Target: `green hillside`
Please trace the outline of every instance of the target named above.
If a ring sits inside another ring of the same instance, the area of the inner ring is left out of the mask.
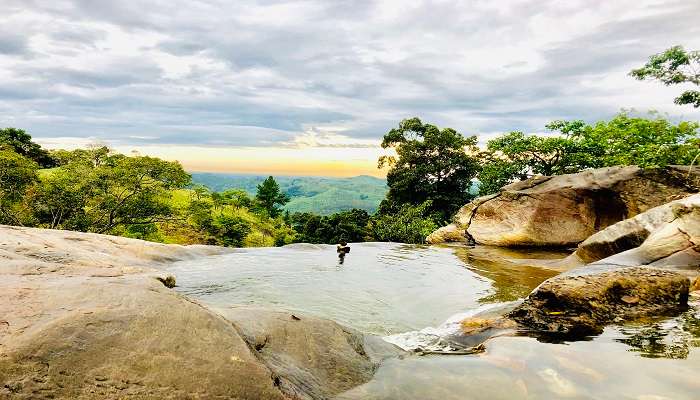
[[[379,204],[386,194],[387,189],[386,180],[369,176],[361,176],[346,178],[275,176],[275,179],[286,194],[290,196],[291,200],[284,208],[291,212],[312,212],[324,215],[354,208],[363,209],[371,213],[375,212]],[[267,176],[215,173],[192,173],[193,183],[205,186],[211,190],[219,192],[232,188],[242,189],[252,195],[256,193],[256,188]]]

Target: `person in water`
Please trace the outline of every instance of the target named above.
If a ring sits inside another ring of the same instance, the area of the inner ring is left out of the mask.
[[[350,248],[345,241],[341,241],[338,245],[337,248],[337,252],[340,254],[344,255],[350,252]]]
[[[340,264],[343,264],[344,260],[346,254],[350,252],[350,248],[345,241],[341,241],[338,245],[337,247],[337,251],[339,259]]]

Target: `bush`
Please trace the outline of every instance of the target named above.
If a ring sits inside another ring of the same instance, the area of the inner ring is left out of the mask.
[[[425,243],[425,238],[431,233],[439,227],[433,216],[429,215],[430,202],[429,201],[416,206],[405,204],[399,207],[395,213],[378,215],[371,220],[368,228],[371,239],[377,241],[383,241],[409,243]]]

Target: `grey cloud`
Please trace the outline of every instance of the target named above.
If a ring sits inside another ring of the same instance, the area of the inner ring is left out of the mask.
[[[55,84],[65,84],[78,87],[92,88],[99,87],[116,87],[141,83],[158,81],[161,77],[162,71],[155,65],[142,64],[142,60],[132,60],[132,62],[125,62],[114,65],[110,65],[96,70],[82,70],[71,68],[46,68],[33,71],[38,75],[43,76],[46,81]]]
[[[23,36],[6,33],[2,33],[0,36],[0,54],[13,55],[25,55],[28,51],[28,47],[27,38]]]
[[[519,130],[540,132],[547,121],[557,118],[603,119],[633,104],[603,105],[597,99],[616,94],[617,87],[588,87],[581,82],[612,76],[627,80],[626,70],[645,61],[647,56],[677,43],[700,48],[700,28],[696,22],[700,4],[673,0],[660,9],[655,3],[635,2],[641,16],[623,19],[611,12],[600,27],[557,41],[535,45],[522,40],[528,33],[528,21],[545,14],[561,19],[572,18],[580,9],[554,1],[519,2],[509,7],[492,8],[492,1],[397,3],[387,8],[374,1],[194,1],[98,2],[87,0],[53,2],[8,0],[12,10],[24,10],[55,21],[48,35],[59,47],[38,49],[30,62],[21,62],[34,31],[21,38],[0,37],[0,52],[18,63],[0,68],[7,76],[32,78],[0,80],[0,120],[11,119],[37,136],[56,137],[76,134],[143,144],[158,136],[158,143],[241,146],[284,145],[309,126],[343,126],[342,134],[355,138],[378,139],[401,119],[418,115],[425,121],[471,133]],[[96,49],[95,42],[108,42],[114,29],[132,34],[134,43],[113,43],[139,55]],[[503,64],[488,71],[479,66],[492,64],[488,58],[518,51],[519,46],[535,51],[538,60],[527,59],[531,53],[509,57]],[[60,63],[66,52],[90,60],[79,66]],[[678,108],[678,114],[699,118],[697,111]],[[638,85],[640,99],[650,87]],[[483,51],[467,58],[475,48]],[[525,69],[533,63],[537,70]]]
[[[95,43],[106,38],[107,34],[104,30],[88,29],[77,26],[68,26],[50,34],[52,40],[80,48],[85,47],[96,48]]]

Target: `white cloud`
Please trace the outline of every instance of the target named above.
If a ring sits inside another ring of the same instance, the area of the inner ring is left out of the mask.
[[[558,1],[527,0],[509,1],[283,1],[170,1],[124,2],[4,0],[0,24],[6,31],[23,31],[23,36],[3,36],[0,42],[0,121],[25,129],[38,138],[94,137],[114,143],[135,144],[151,141],[181,145],[224,146],[372,146],[402,118],[416,116],[441,126],[451,126],[467,134],[483,133],[487,136],[509,130],[540,131],[548,120],[564,118],[604,119],[623,108],[656,109],[677,117],[700,119],[699,110],[674,105],[671,100],[681,89],[633,80],[626,71],[643,63],[647,56],[676,44],[700,50],[699,3],[680,0]]]

